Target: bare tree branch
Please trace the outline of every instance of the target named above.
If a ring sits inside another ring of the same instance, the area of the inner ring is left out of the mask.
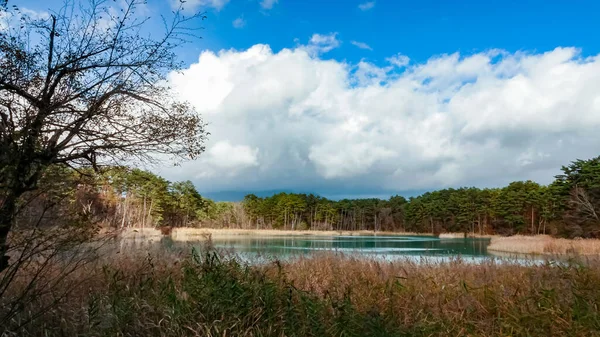
[[[178,160],[194,158],[204,151],[204,142],[208,134],[203,121],[190,104],[179,101],[166,85],[168,73],[181,68],[173,49],[190,40],[192,29],[186,25],[193,20],[205,18],[202,13],[185,17],[179,9],[174,12],[171,20],[165,20],[165,33],[157,38],[147,34],[148,18],[137,13],[144,0],[126,0],[122,2],[65,0],[64,6],[43,20],[19,15],[19,23],[0,33],[0,257],[4,256],[7,249],[6,239],[14,220],[19,197],[27,191],[35,190],[40,177],[49,165],[60,164],[71,166],[114,164],[128,160],[150,160],[155,154],[167,154]],[[0,272],[6,265],[3,258],[0,262]],[[3,11],[19,10],[2,7]]]

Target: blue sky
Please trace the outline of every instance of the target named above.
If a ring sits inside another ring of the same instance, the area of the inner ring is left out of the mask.
[[[207,19],[201,23],[203,39],[193,42],[177,52],[186,65],[183,73],[169,75],[175,94],[193,103],[209,124],[210,137],[206,152],[199,160],[174,168],[167,165],[150,168],[173,180],[191,179],[202,193],[232,200],[241,192],[282,191],[314,192],[333,197],[408,195],[431,189],[465,186],[494,187],[516,180],[532,180],[547,184],[571,159],[597,157],[600,146],[600,48],[596,34],[600,30],[599,1],[473,1],[397,1],[187,0],[186,9],[206,11]],[[151,17],[170,13],[172,0],[150,0],[145,10]],[[23,0],[18,5],[38,12],[54,8],[59,1]]]
[[[292,45],[295,38],[302,40],[315,33],[339,32],[339,38],[344,41],[361,41],[372,47],[373,51],[360,50],[348,43],[328,56],[342,60],[357,61],[363,57],[378,62],[392,54],[401,52],[416,61],[424,61],[433,55],[459,51],[463,53],[477,52],[492,48],[501,48],[509,51],[526,50],[546,51],[562,45],[576,45],[588,53],[596,53],[600,47],[594,35],[600,28],[600,21],[596,18],[600,10],[600,1],[559,1],[555,0],[531,1],[478,1],[474,0],[452,1],[435,0],[415,1],[377,1],[372,9],[363,11],[358,8],[360,1],[280,1],[265,16],[253,1],[231,2],[221,12],[210,14],[205,35],[212,49],[231,48],[246,48],[256,43],[266,43],[276,50]],[[243,30],[234,29],[229,23],[243,14],[247,23]]]
[[[304,43],[314,33],[337,32],[340,40],[345,43],[326,57],[356,62],[363,58],[381,63],[390,55],[401,52],[417,62],[425,61],[433,55],[458,52],[471,53],[497,48],[513,52],[521,50],[534,51],[547,51],[559,46],[577,46],[585,54],[596,54],[600,49],[596,34],[600,29],[600,21],[596,18],[600,10],[600,1],[522,0],[492,0],[488,1],[470,0],[453,1],[435,0],[409,1],[355,1],[283,0],[275,2],[270,9],[261,8],[260,1],[246,0],[219,0],[205,1],[191,0],[186,3],[185,8],[205,11],[208,17],[203,23],[203,40],[188,45],[180,57],[190,63],[197,60],[199,52],[205,49],[216,50],[233,48],[246,49],[257,43],[269,44],[274,50],[295,46],[295,38]],[[36,10],[57,9],[62,0],[11,0],[10,3]],[[168,14],[172,3],[168,0],[149,0],[150,15]],[[351,40],[365,43],[374,50],[362,50],[352,45]],[[241,29],[233,27],[232,22],[241,17],[245,23]],[[219,8],[209,5],[192,5],[196,3],[225,3]],[[374,3],[369,9],[362,10],[358,7],[367,3]]]
[[[374,1],[374,7],[363,11],[359,7],[365,1],[320,1],[316,0],[296,1],[282,0],[270,10],[263,10],[256,1],[241,0],[228,3],[219,11],[208,11],[209,18],[205,23],[204,43],[198,47],[216,50],[232,48],[245,49],[257,43],[269,44],[274,50],[294,46],[294,38],[303,42],[314,33],[338,32],[343,45],[327,57],[355,62],[363,58],[382,63],[389,55],[401,52],[417,62],[425,61],[433,55],[458,52],[469,53],[498,48],[513,52],[520,50],[537,51],[547,51],[559,46],[578,46],[587,54],[596,54],[600,47],[595,36],[600,29],[600,21],[596,18],[600,10],[600,1],[521,0],[486,1],[472,0],[453,1],[435,0],[413,1]],[[360,50],[348,42],[353,40],[365,43],[374,50]],[[246,23],[242,30],[234,28],[231,23],[242,16]],[[190,61],[194,61],[197,55],[190,54]]]

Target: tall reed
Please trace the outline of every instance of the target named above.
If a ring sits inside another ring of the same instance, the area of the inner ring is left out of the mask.
[[[457,259],[444,263],[402,261],[393,263],[328,253],[284,263],[276,260],[262,265],[245,265],[234,258],[211,249],[209,240],[204,250],[183,254],[162,252],[145,255],[133,254],[110,258],[95,266],[90,265],[71,275],[69,280],[82,280],[76,287],[71,281],[67,298],[41,316],[16,329],[17,323],[27,320],[28,311],[26,307],[4,329],[5,335],[32,336],[360,336],[589,336],[600,335],[600,270],[598,262],[556,264],[552,263],[530,266],[490,262],[476,265]]]

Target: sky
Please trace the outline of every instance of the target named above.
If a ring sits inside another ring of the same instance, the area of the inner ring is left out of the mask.
[[[569,161],[600,156],[600,45],[598,41],[600,1],[517,0],[512,1],[438,0],[407,1],[225,0],[188,0],[184,5],[187,12],[204,11],[207,18],[197,24],[203,37],[176,51],[185,64],[184,71],[168,75],[174,94],[192,103],[208,124],[209,138],[201,158],[175,167],[167,163],[148,168],[172,181],[191,180],[202,194],[222,200],[240,199],[245,193],[269,194],[277,191],[310,192],[333,198],[408,196],[435,189],[466,186],[499,187],[516,180],[533,180],[546,185]],[[8,2],[40,13],[61,4],[59,0],[12,0]],[[151,17],[170,14],[176,0],[150,0],[143,10]]]

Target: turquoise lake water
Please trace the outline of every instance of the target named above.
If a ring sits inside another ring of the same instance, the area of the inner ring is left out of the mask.
[[[260,252],[268,255],[283,256],[293,254],[308,254],[316,252],[329,251],[348,253],[375,255],[449,256],[482,257],[488,256],[487,247],[489,239],[444,239],[422,236],[296,236],[278,236],[264,237],[248,236],[240,237],[217,238],[213,239],[215,247],[232,250],[238,252]]]
[[[391,236],[387,235],[359,236],[325,236],[319,235],[281,236],[240,235],[223,237],[213,236],[212,241],[212,246],[225,253],[229,253],[249,262],[258,262],[276,259],[283,260],[292,259],[296,257],[308,257],[323,253],[342,254],[346,256],[361,257],[391,261],[398,260],[441,262],[452,260],[458,258],[467,262],[480,262],[492,259],[498,261],[524,263],[538,263],[543,261],[539,258],[524,256],[499,256],[487,251],[490,239],[455,238],[449,239],[426,236]],[[193,247],[202,250],[207,242],[203,240],[182,242],[174,240],[169,237],[146,239],[122,239],[118,244],[117,251],[124,253],[145,250],[151,251],[156,249],[179,252],[191,251]]]
[[[469,261],[483,261],[495,256],[487,251],[490,239],[448,239],[425,236],[325,236],[318,235],[294,236],[269,236],[241,235],[224,237],[214,236],[212,240],[212,245],[222,251],[233,253],[249,260],[280,259],[287,259],[302,256],[310,256],[325,252],[330,252],[344,255],[389,260],[406,259],[413,260],[444,261],[460,257],[461,259]],[[202,248],[205,241],[179,242],[166,237],[149,244],[150,246],[165,248],[169,250],[189,250],[193,247]]]

